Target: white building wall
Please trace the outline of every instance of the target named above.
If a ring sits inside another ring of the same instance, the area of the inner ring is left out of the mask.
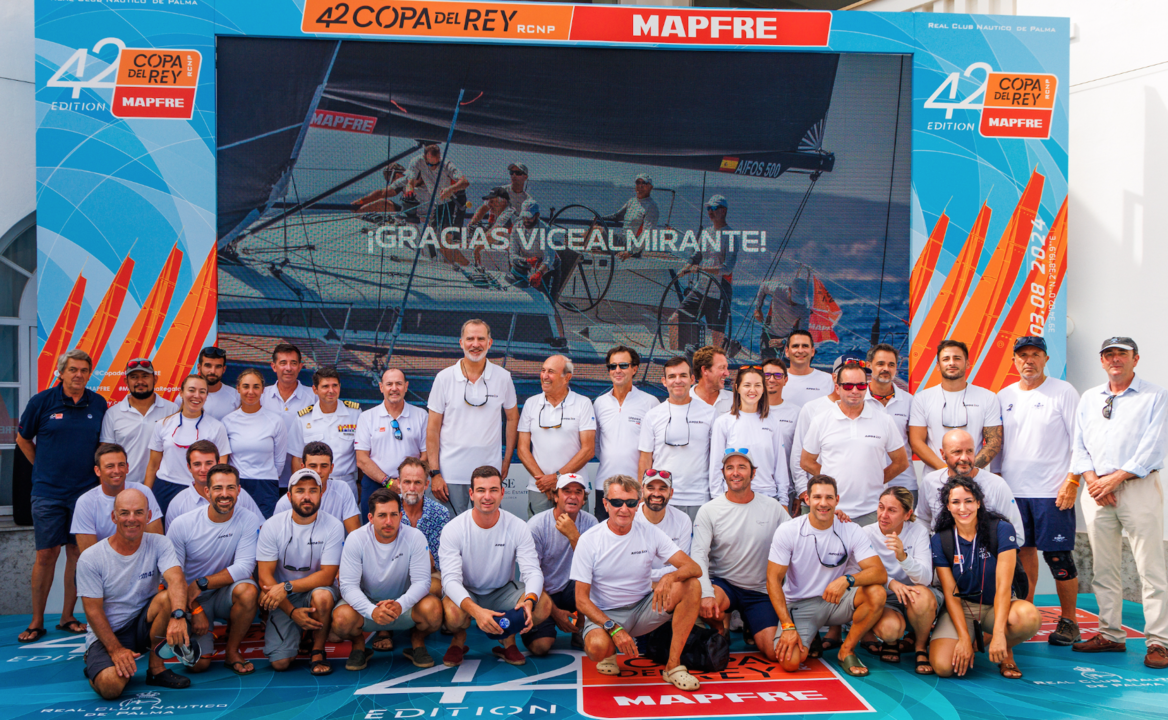
[[[0,235],[35,210],[35,139],[34,78],[34,29],[33,0],[4,0],[0,5],[0,139]]]

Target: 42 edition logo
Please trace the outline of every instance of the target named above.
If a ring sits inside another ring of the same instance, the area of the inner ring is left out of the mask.
[[[983,137],[1006,138],[1049,139],[1058,82],[1056,75],[1044,73],[1018,73],[996,72],[985,62],[976,62],[966,68],[963,73],[956,71],[949,74],[924,103],[924,108],[945,110],[945,120],[951,121],[955,110],[981,110],[981,118],[978,129]],[[984,79],[974,91],[963,99],[958,100],[958,91],[962,76],[973,79],[976,71],[984,72]],[[972,129],[972,123],[930,121],[926,128],[930,130],[956,130]]]
[[[90,62],[90,51],[80,47],[62,64],[46,83],[46,87],[60,87],[72,89],[72,98],[77,99],[83,89],[113,89],[113,98],[109,109],[116,118],[188,119],[192,118],[201,64],[201,55],[197,50],[143,49],[127,48],[120,38],[110,37],[98,41],[91,51],[96,59],[106,47],[112,46],[118,50],[117,58],[91,77],[86,77]]]

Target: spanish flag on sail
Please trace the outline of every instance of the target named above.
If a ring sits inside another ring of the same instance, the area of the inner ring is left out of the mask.
[[[809,320],[809,330],[815,343],[830,342],[838,342],[839,339],[833,328],[839,321],[842,315],[842,311],[831,294],[817,276],[813,276],[814,289],[811,312]]]

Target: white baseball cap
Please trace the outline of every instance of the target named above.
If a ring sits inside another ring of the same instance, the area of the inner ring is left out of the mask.
[[[556,490],[561,489],[572,483],[580,484],[584,489],[586,493],[590,493],[592,490],[591,482],[586,475],[574,473],[566,473],[558,476],[556,486]]]
[[[323,487],[323,483],[318,473],[311,469],[307,468],[302,468],[291,475],[289,479],[289,487],[293,487],[302,480],[307,479],[311,479],[319,486]]]

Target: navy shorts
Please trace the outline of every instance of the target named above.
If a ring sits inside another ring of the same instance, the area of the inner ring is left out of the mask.
[[[150,634],[151,626],[147,618],[148,610],[154,598],[150,598],[144,605],[136,617],[114,632],[114,636],[123,647],[137,653],[146,654],[152,649],[152,639]],[[88,680],[94,680],[100,672],[115,665],[107,649],[99,639],[89,646],[84,655],[83,673]]]
[[[1073,550],[1076,530],[1076,519],[1074,507],[1064,510],[1057,509],[1055,498],[1015,498],[1022,520],[1025,539],[1024,547],[1034,547],[1045,552],[1069,552]]]
[[[69,532],[72,522],[76,499],[60,499],[33,495],[31,499],[31,513],[33,522],[35,549],[40,550],[50,549],[68,544],[76,545],[74,536]]]
[[[771,627],[777,627],[780,622],[767,593],[739,588],[720,578],[713,577],[710,582],[724,591],[730,602],[727,612],[738,610],[742,616],[745,624],[752,632],[756,633]]]
[[[571,612],[577,612],[575,586],[575,580],[569,580],[567,586],[561,591],[548,594],[557,608]],[[531,631],[521,636],[525,644],[529,646],[532,641],[542,638],[555,638],[558,631],[553,618],[549,617],[542,622],[534,625]]]

